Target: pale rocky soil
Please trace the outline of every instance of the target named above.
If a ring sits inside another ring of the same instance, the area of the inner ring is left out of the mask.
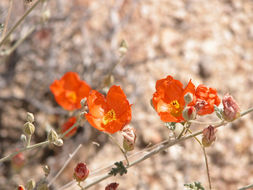
[[[36,135],[32,142],[40,142],[46,138],[45,129],[48,124],[59,127],[67,117],[66,112],[59,108],[49,90],[49,86],[55,79],[60,77],[67,71],[75,71],[94,88],[98,87],[100,82],[113,65],[117,62],[117,51],[119,42],[124,39],[128,42],[129,51],[124,62],[116,67],[114,71],[115,83],[123,88],[132,104],[132,110],[133,116],[131,125],[135,127],[138,133],[136,152],[151,144],[158,143],[169,137],[169,131],[165,128],[157,115],[148,103],[154,92],[156,80],[172,75],[186,84],[190,79],[197,85],[201,83],[216,88],[221,98],[227,92],[231,93],[238,102],[242,110],[253,106],[253,53],[253,0],[215,0],[211,1],[199,0],[144,0],[109,0],[105,1],[97,0],[85,0],[67,1],[57,0],[49,2],[47,6],[51,12],[51,17],[48,23],[41,24],[40,17],[43,7],[38,7],[13,36],[13,40],[18,39],[33,25],[38,27],[10,58],[0,58],[0,153],[1,157],[21,146],[19,140],[26,111],[34,112],[36,119]],[[82,161],[87,162],[91,171],[108,165],[122,158],[120,152],[109,140],[106,136],[85,124],[74,137],[65,141],[63,148],[52,147],[30,152],[25,154],[30,159],[19,173],[10,170],[10,163],[0,164],[0,190],[12,190],[18,184],[24,184],[31,176],[38,181],[44,176],[40,165],[45,164],[51,165],[52,173],[49,179],[61,168],[70,153],[81,143],[83,147],[64,172],[54,184],[55,190],[72,179],[73,169],[76,163]],[[192,139],[187,142],[177,145],[128,170],[128,174],[122,177],[111,178],[90,189],[104,189],[105,185],[112,182],[120,183],[119,190],[183,190],[183,184],[195,181],[201,181],[207,188],[207,180],[203,154],[198,144]],[[253,117],[249,115],[237,121],[218,130],[218,138],[214,145],[207,150],[213,187],[217,190],[232,190],[253,183]],[[11,18],[10,26],[16,21],[30,5],[25,5],[19,0],[14,0],[14,11]],[[9,0],[0,0],[0,22],[4,21]],[[218,120],[214,115],[204,119],[207,121]],[[204,128],[194,125],[191,130]],[[92,141],[100,143],[100,147],[96,147]],[[79,189],[74,186],[68,189]]]

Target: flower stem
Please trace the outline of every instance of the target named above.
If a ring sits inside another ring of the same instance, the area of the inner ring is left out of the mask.
[[[15,24],[10,30],[3,38],[0,42],[0,47],[4,44],[12,33],[22,22],[30,13],[42,0],[37,0],[37,2],[33,4],[33,6],[24,13],[24,14]]]
[[[208,161],[205,149],[205,148],[202,144],[202,148],[204,155],[205,159],[205,163],[207,172],[209,187],[209,190],[213,189],[212,188],[210,175]]]
[[[129,166],[129,161],[126,154],[125,150],[121,147],[117,141],[111,134],[107,133],[106,133],[110,138],[111,139],[113,143],[117,145],[124,156],[127,163],[126,167],[127,166]]]
[[[72,159],[82,146],[80,143],[79,145],[74,151],[72,154],[69,154],[69,158],[67,160],[64,164],[63,166],[58,172],[51,180],[48,184],[48,187],[50,187],[57,178],[63,171]]]
[[[7,156],[4,157],[0,159],[0,163],[11,159],[12,158],[16,155],[22,152],[36,148],[41,147],[41,146],[49,144],[49,141],[45,141],[43,142],[42,142],[26,147],[12,153]]]
[[[30,145],[31,139],[31,135],[27,135],[27,139],[28,137],[27,142],[26,148],[27,147],[31,146]]]

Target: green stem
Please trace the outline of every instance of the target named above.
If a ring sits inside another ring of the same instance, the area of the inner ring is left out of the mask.
[[[124,150],[117,141],[111,134],[107,133],[106,133],[110,138],[111,139],[113,143],[117,145],[124,156],[127,163],[126,167],[127,166],[129,166],[129,161],[127,157],[126,152]]]
[[[27,135],[27,143],[26,147],[29,147],[30,145],[31,139],[31,135]]]
[[[31,8],[27,10],[24,14],[15,24],[10,30],[3,38],[0,42],[0,47],[4,44],[12,33],[22,22],[27,16],[28,15],[29,15],[32,10],[42,1],[44,0],[37,0],[37,2],[33,4]]]
[[[213,189],[212,188],[210,175],[208,161],[205,149],[205,148],[202,144],[202,149],[204,154],[205,162],[207,173],[209,186],[209,190]]]

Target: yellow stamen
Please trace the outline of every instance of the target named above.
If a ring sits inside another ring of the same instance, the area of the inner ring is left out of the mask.
[[[115,120],[116,120],[116,114],[114,110],[112,109],[106,113],[102,120],[103,124],[105,125]]]
[[[174,100],[170,102],[170,111],[171,115],[172,115],[176,117],[180,116],[181,112],[182,114],[182,109],[178,101],[176,100]]]
[[[68,97],[70,101],[74,103],[76,102],[77,98],[76,93],[72,91],[66,93],[67,99]]]

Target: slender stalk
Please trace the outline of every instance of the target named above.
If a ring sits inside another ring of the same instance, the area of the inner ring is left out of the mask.
[[[9,7],[7,16],[5,21],[4,28],[2,35],[2,37],[5,36],[7,30],[10,17],[13,5],[13,0],[10,0],[9,3]]]
[[[72,159],[82,146],[80,143],[79,146],[75,149],[73,153],[69,155],[69,157],[66,162],[65,162],[63,166],[58,172],[50,181],[48,185],[49,188],[53,183],[63,171]]]
[[[126,153],[122,147],[121,147],[117,141],[111,134],[107,133],[106,133],[110,138],[111,139],[113,143],[117,145],[124,156],[127,163],[127,166],[129,166],[129,161],[127,157]]]
[[[24,41],[35,29],[34,25],[27,33],[14,44],[10,49],[2,51],[1,53],[0,51],[0,56],[6,56],[11,54],[11,52],[12,54],[15,49],[16,51],[16,49],[20,44],[24,42]]]
[[[204,152],[205,162],[207,173],[209,186],[209,190],[213,189],[212,188],[210,175],[208,161],[206,153],[205,148],[206,147],[202,146],[203,154]]]
[[[0,163],[11,159],[12,158],[16,155],[22,152],[36,148],[41,147],[41,146],[49,144],[49,141],[46,141],[42,142],[32,145],[28,147],[22,148],[19,150],[10,154],[9,155],[4,157],[0,159]]]
[[[210,122],[203,122],[194,120],[190,120],[187,122],[191,123],[203,125],[216,125],[221,123],[224,121]]]
[[[10,30],[3,38],[0,42],[0,47],[4,44],[12,33],[23,21],[30,13],[41,1],[44,1],[42,0],[37,0],[32,6],[31,8],[27,10],[24,14],[15,24]]]
[[[239,190],[243,190],[252,189],[253,188],[253,184],[249,185],[238,189]]]
[[[27,143],[26,147],[29,147],[30,145],[31,139],[31,135],[27,135]]]

